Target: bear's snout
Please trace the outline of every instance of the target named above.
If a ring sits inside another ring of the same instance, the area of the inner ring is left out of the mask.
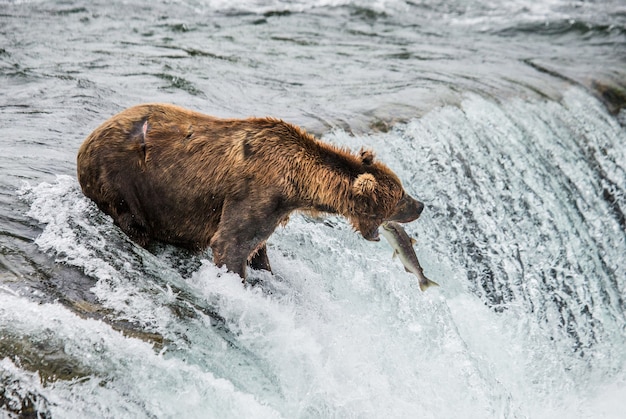
[[[393,214],[389,217],[384,220],[387,221],[393,221],[401,223],[407,223],[416,220],[421,214],[424,208],[424,204],[417,200],[406,194],[403,198],[399,200],[395,210]]]

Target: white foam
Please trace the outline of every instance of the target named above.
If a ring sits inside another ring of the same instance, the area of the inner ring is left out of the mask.
[[[155,352],[149,344],[139,340],[125,337],[100,321],[79,318],[58,304],[37,304],[24,299],[0,293],[0,330],[13,332],[35,340],[42,335],[49,335],[65,343],[64,352],[70,358],[79,360],[85,369],[94,372],[89,377],[68,382],[58,381],[50,386],[42,386],[37,379],[30,378],[28,383],[21,380],[21,386],[30,385],[30,390],[43,395],[50,403],[49,408],[53,416],[66,417],[142,416],[175,417],[184,412],[189,417],[279,417],[275,411],[256,400],[254,396],[240,392],[228,381],[174,358],[168,358]],[[12,367],[4,359],[3,369]]]

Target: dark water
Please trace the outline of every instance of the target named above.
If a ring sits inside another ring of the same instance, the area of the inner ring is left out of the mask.
[[[626,195],[626,5],[621,1],[574,2],[564,1],[269,1],[51,2],[0,1],[0,416],[58,417],[517,417],[619,418],[626,407]],[[194,255],[166,246],[145,251],[131,243],[81,193],[75,175],[75,153],[85,137],[106,118],[132,104],[157,101],[173,103],[220,116],[276,116],[301,125],[331,142],[353,148],[368,146],[399,175],[408,191],[428,205],[423,217],[406,228],[418,241],[417,252],[428,276],[442,286],[421,294],[414,278],[404,271],[385,243],[366,243],[339,217],[320,222],[297,215],[268,242],[276,275],[251,274],[256,283],[245,286],[210,263],[210,254]]]

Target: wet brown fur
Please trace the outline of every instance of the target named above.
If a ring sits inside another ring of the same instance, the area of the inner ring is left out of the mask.
[[[358,154],[322,142],[298,127],[274,118],[220,119],[171,105],[149,104],[129,108],[105,122],[86,139],[78,152],[78,178],[84,193],[96,203],[130,237],[143,246],[154,240],[198,250],[212,247],[215,262],[244,277],[247,260],[253,267],[270,270],[264,243],[278,225],[285,222],[293,211],[336,213],[345,216],[366,238],[371,237],[384,219],[392,214],[404,191],[398,178],[389,168],[375,160],[371,151],[363,150]]]

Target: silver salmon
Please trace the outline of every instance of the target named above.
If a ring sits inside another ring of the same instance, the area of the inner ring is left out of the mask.
[[[409,237],[406,232],[400,224],[392,222],[385,222],[381,225],[382,229],[382,234],[394,249],[394,253],[393,257],[399,256],[400,259],[404,266],[406,271],[412,273],[417,276],[419,284],[420,290],[424,291],[431,286],[438,286],[437,283],[429,279],[423,274],[423,270],[418,260],[413,247],[415,240]]]

